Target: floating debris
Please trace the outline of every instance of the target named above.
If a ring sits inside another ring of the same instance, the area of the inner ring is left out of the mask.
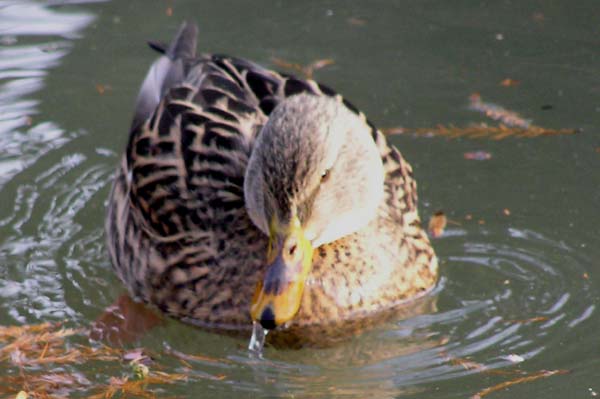
[[[309,64],[304,66],[299,64],[289,62],[285,60],[279,58],[273,57],[272,62],[279,67],[293,71],[299,74],[308,79],[312,79],[314,72],[327,66],[334,64],[336,62],[332,59],[320,59],[316,60]]]
[[[356,17],[351,17],[347,19],[347,21],[350,25],[357,26],[363,26],[366,24],[366,20]]]
[[[32,398],[66,397],[73,393],[87,393],[86,397],[96,398],[129,397],[152,398],[159,396],[153,385],[170,384],[189,379],[189,375],[182,373],[168,373],[159,371],[160,365],[154,363],[151,358],[165,355],[175,359],[180,358],[167,351],[152,357],[145,348],[126,350],[96,343],[92,346],[82,344],[88,333],[85,329],[65,328],[62,323],[44,323],[35,325],[13,326],[0,326],[0,367],[9,371],[12,367],[16,372],[0,374],[0,397],[6,397],[23,399]],[[116,366],[126,375],[118,377],[107,377],[108,382],[104,381],[92,383],[84,374],[77,372],[69,372],[67,366],[95,361],[93,369],[97,376],[99,367],[113,373]],[[226,379],[226,375],[200,375],[193,373],[194,377],[216,380]],[[189,359],[209,359],[196,355],[188,355]]]
[[[443,235],[445,229],[447,224],[447,219],[443,211],[438,211],[429,219],[428,229],[430,234],[433,238],[437,238]]]
[[[469,109],[481,112],[491,119],[499,121],[505,125],[511,127],[515,127],[527,129],[531,126],[531,121],[523,118],[515,112],[502,107],[499,105],[492,103],[483,101],[479,93],[473,93],[469,98],[470,103],[469,105]]]
[[[514,323],[523,324],[537,322],[544,322],[548,320],[548,317],[544,316],[536,316],[538,317],[527,318],[529,319],[513,320],[509,321],[510,323]]]
[[[504,87],[511,87],[518,86],[521,82],[518,80],[513,79],[509,78],[506,78],[500,82],[500,85]]]
[[[99,84],[95,84],[97,85],[95,87],[98,94],[103,95],[107,92],[113,89],[112,88],[110,85]]]
[[[471,152],[467,152],[463,154],[463,157],[468,160],[475,160],[479,161],[488,160],[492,158],[492,157],[491,153],[484,151],[475,151]]]
[[[475,139],[485,138],[495,140],[501,140],[509,137],[524,138],[531,138],[543,136],[572,135],[578,132],[574,129],[549,129],[533,125],[528,128],[512,127],[502,124],[498,126],[491,126],[484,123],[463,127],[459,127],[452,125],[440,125],[430,128],[417,128],[413,129],[398,127],[380,129],[385,135],[406,134],[413,134],[431,137],[440,136],[450,139],[462,138]]]
[[[532,374],[516,378],[512,380],[503,382],[493,386],[484,389],[471,396],[471,399],[480,399],[485,396],[491,393],[513,386],[519,384],[535,381],[542,378],[547,378],[556,375],[562,375],[570,372],[567,370],[543,370]]]

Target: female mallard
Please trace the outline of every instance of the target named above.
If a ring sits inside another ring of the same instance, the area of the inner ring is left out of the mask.
[[[106,227],[110,256],[117,273],[133,295],[178,318],[209,328],[236,329],[249,327],[253,319],[267,328],[302,333],[308,326],[322,326],[372,315],[427,292],[437,281],[437,261],[426,234],[421,228],[416,206],[417,197],[411,167],[368,120],[338,94],[316,82],[279,74],[245,60],[217,55],[196,55],[197,26],[184,23],[170,46],[152,45],[164,54],[152,66],[140,90],[127,148],[110,195]]]

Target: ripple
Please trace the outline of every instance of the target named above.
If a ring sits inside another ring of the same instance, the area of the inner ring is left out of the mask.
[[[594,262],[581,254],[572,242],[527,228],[492,227],[448,230],[446,235],[435,242],[441,261],[442,280],[429,299],[435,304],[431,313],[389,323],[336,347],[317,350],[286,351],[267,348],[262,359],[248,357],[245,342],[206,333],[173,321],[144,338],[141,346],[209,355],[211,360],[188,361],[195,367],[175,362],[160,364],[167,372],[189,372],[191,381],[168,388],[167,394],[185,397],[218,396],[395,398],[400,395],[420,397],[446,396],[468,397],[489,379],[471,377],[499,369],[514,370],[515,358],[521,370],[571,366],[575,362],[592,367],[598,362],[585,352],[598,346],[591,319],[597,324],[597,283],[587,273]],[[66,320],[78,327],[87,326],[123,289],[112,272],[105,252],[102,222],[105,201],[118,155],[103,147],[104,134],[92,139],[85,130],[70,131],[41,112],[36,94],[43,90],[49,71],[59,66],[72,50],[72,41],[94,18],[89,14],[48,8],[48,4],[82,4],[98,0],[63,0],[41,4],[33,1],[0,2],[0,186],[2,193],[0,217],[0,318],[3,324]],[[91,371],[103,383],[124,370],[116,367],[105,373]]]
[[[317,350],[287,351],[265,349],[263,360],[248,358],[246,351],[228,358],[240,369],[235,372],[239,378],[234,385],[223,382],[216,390],[251,393],[258,392],[275,396],[314,397],[341,396],[355,398],[373,397],[390,398],[404,395],[421,397],[432,386],[501,368],[510,368],[516,363],[525,367],[544,352],[551,351],[555,360],[570,357],[571,346],[558,344],[596,314],[592,282],[583,276],[591,262],[563,241],[554,240],[531,230],[508,229],[494,234],[487,232],[451,234],[436,242],[444,276],[433,296],[437,305],[437,312],[394,322],[337,347]],[[188,351],[193,349],[185,342]]]
[[[86,155],[79,153],[66,154],[56,163],[52,154],[82,136],[84,131],[67,132],[55,122],[48,120],[38,110],[39,100],[29,98],[42,90],[49,70],[59,66],[72,47],[70,39],[78,36],[80,31],[91,23],[94,17],[88,13],[52,9],[41,3],[30,1],[12,2],[0,1],[0,95],[0,185],[2,189],[3,205],[0,209],[0,262],[3,266],[0,272],[0,294],[4,300],[0,305],[0,320],[6,322],[11,319],[19,323],[77,318],[77,312],[67,304],[70,293],[66,288],[61,248],[77,238],[83,229],[78,221],[95,192],[106,186],[110,169],[105,165],[89,162]],[[61,36],[62,40],[48,40],[48,36]],[[22,40],[28,43],[17,44]]]

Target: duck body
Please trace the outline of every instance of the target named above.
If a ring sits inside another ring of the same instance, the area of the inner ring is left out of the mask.
[[[351,122],[356,134],[376,153],[378,166],[362,170],[369,179],[382,179],[382,189],[370,216],[364,216],[365,222],[332,240],[325,220],[337,207],[326,208],[332,201],[344,208],[344,192],[361,192],[361,185],[345,186],[343,173],[336,172],[335,181],[321,187],[338,187],[327,200],[328,189],[320,188],[308,199],[300,201],[310,207],[290,206],[311,241],[312,266],[307,270],[293,317],[277,328],[277,334],[301,337],[315,328],[366,319],[423,295],[437,282],[437,259],[418,217],[416,187],[411,168],[401,155],[364,116],[339,95],[319,83],[273,72],[246,60],[210,54],[196,56],[196,27],[185,23],[173,41],[152,67],[141,88],[126,150],[121,160],[109,198],[106,226],[109,253],[115,271],[133,296],[154,305],[169,315],[206,328],[222,330],[249,330],[252,320],[250,309],[257,300],[257,286],[266,292],[269,285],[269,254],[274,245],[268,221],[285,219],[287,214],[272,212],[261,185],[271,184],[275,204],[287,201],[287,196],[278,202],[277,179],[270,181],[269,165],[289,178],[289,186],[300,192],[303,186],[294,181],[307,158],[294,159],[294,139],[285,144],[281,154],[267,151],[259,163],[257,147],[268,139],[265,126],[278,124],[269,121],[275,113],[287,113],[293,124],[312,123],[304,120],[304,104],[316,102],[312,109],[330,107]],[[353,208],[359,214],[364,207],[350,204],[343,220],[352,222]],[[362,150],[350,141],[334,153],[345,154],[349,148],[359,154]],[[250,173],[256,163],[260,173]],[[256,175],[264,176],[257,184]]]

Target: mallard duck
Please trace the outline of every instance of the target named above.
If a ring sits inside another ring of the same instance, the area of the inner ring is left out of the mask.
[[[163,55],[152,65],[140,89],[128,143],[109,196],[106,226],[109,253],[114,269],[131,294],[172,316],[203,327],[224,330],[250,328],[252,320],[281,333],[292,330],[301,335],[311,326],[322,326],[370,316],[425,294],[437,281],[437,259],[418,217],[416,185],[410,165],[364,115],[338,94],[320,83],[268,70],[244,59],[210,54],[196,55],[197,26],[184,22],[170,45],[150,44]]]

